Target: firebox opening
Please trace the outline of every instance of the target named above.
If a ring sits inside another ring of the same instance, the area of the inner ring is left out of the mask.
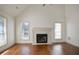
[[[47,43],[48,35],[46,34],[36,34],[37,43]]]

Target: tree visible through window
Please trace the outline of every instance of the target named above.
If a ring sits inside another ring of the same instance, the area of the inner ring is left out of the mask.
[[[6,36],[6,19],[0,16],[0,47],[6,44],[7,43]]]
[[[61,39],[61,23],[55,23],[55,39]]]
[[[26,22],[22,24],[22,39],[27,40],[29,40],[29,24],[30,23]]]

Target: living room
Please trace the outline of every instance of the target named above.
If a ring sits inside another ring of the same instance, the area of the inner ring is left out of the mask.
[[[23,5],[19,4],[1,4],[0,7],[0,17],[1,23],[0,27],[2,30],[0,31],[1,33],[0,37],[2,37],[0,38],[5,40],[0,40],[0,42],[2,42],[0,46],[0,49],[1,55],[78,55],[79,53],[79,45],[78,41],[79,42],[78,38],[79,38],[78,34],[79,30],[78,29],[79,22],[78,18],[79,20],[78,14],[79,16],[79,5],[70,4],[72,5],[64,4],[21,4]],[[39,50],[42,49],[41,51]]]

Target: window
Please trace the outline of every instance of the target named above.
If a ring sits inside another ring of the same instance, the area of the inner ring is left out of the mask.
[[[61,39],[61,25],[62,27],[61,23],[55,23],[55,39]]]
[[[7,43],[6,34],[6,19],[0,16],[0,47],[6,44]]]
[[[29,40],[29,24],[30,23],[26,22],[22,24],[22,39],[25,40]]]

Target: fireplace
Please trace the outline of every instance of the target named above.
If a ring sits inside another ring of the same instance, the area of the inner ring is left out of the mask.
[[[44,28],[37,27],[33,28],[33,45],[39,45],[48,44],[52,44],[52,39],[51,41],[52,36],[51,38],[51,32],[52,34],[51,28]]]
[[[36,42],[39,43],[47,43],[48,35],[46,34],[36,34]]]

